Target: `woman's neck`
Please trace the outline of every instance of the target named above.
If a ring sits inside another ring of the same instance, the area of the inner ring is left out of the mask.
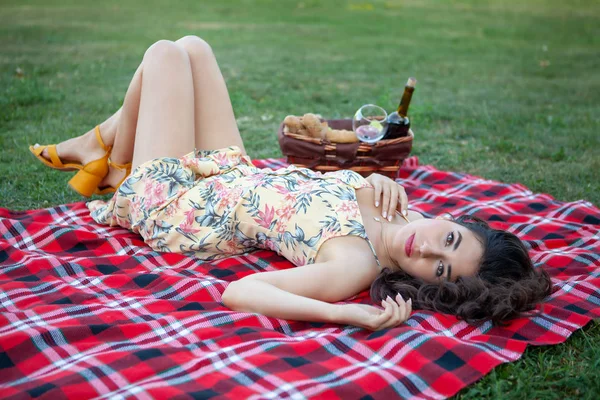
[[[362,219],[367,235],[373,246],[378,259],[382,266],[391,268],[394,270],[398,269],[397,264],[389,253],[393,248],[394,238],[397,231],[409,223],[398,213],[394,212],[391,222],[383,218],[381,206],[376,208],[373,203],[373,190],[369,188],[364,188],[356,191],[357,199],[359,206]],[[408,211],[408,220],[411,221],[424,218],[420,213],[413,211]]]
[[[391,254],[393,247],[393,242],[397,232],[400,229],[408,223],[403,220],[396,223],[393,219],[391,223],[381,218],[375,217],[379,224],[379,234],[376,239],[376,243],[374,243],[375,250],[382,266],[387,267],[395,271],[400,268]]]

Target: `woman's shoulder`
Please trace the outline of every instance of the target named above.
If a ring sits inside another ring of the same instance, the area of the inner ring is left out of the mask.
[[[334,237],[329,239],[321,245],[315,261],[318,262],[327,262],[345,264],[354,264],[371,268],[379,268],[372,251],[366,239],[358,236],[349,235],[345,236]]]

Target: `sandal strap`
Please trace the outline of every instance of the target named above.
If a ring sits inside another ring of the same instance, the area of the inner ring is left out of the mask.
[[[107,152],[108,152],[111,150],[112,146],[106,146],[103,141],[101,135],[99,126],[98,124],[95,128],[95,132],[97,140],[103,149]]]
[[[51,161],[53,165],[59,168],[63,168],[64,166],[62,162],[58,156],[56,148],[56,145],[50,145],[48,146],[47,147],[48,153],[50,157]]]
[[[108,164],[112,167],[121,170],[129,171],[130,170],[132,165],[130,161],[130,163],[120,164],[118,164],[112,161],[109,156],[108,160]]]

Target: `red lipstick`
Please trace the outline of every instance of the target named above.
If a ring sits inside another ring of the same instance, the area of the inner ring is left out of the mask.
[[[413,250],[413,244],[415,236],[415,233],[414,233],[406,240],[405,247],[406,256],[410,258]]]

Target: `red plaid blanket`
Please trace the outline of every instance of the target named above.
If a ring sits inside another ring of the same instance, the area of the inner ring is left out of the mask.
[[[535,194],[520,184],[505,184],[419,165],[415,157],[408,159],[400,174],[414,208],[430,216],[446,211],[476,214],[495,226],[513,232],[529,243],[534,264],[549,271],[557,288],[538,314],[519,318],[506,327],[471,326],[451,316],[417,311],[403,326],[375,333],[349,326],[288,321],[228,310],[221,304],[221,294],[229,282],[250,273],[292,266],[285,260],[266,250],[215,262],[203,262],[183,255],[152,252],[139,237],[123,229],[95,225],[82,202],[47,209],[18,212],[0,208],[0,398],[78,399],[91,397],[176,398],[332,398],[339,399],[416,397],[444,398],[477,380],[499,364],[519,359],[527,344],[557,344],[600,314],[600,210],[584,200],[565,204],[545,194]],[[259,166],[280,167],[281,160],[256,161]],[[366,291],[351,301],[369,301]]]

